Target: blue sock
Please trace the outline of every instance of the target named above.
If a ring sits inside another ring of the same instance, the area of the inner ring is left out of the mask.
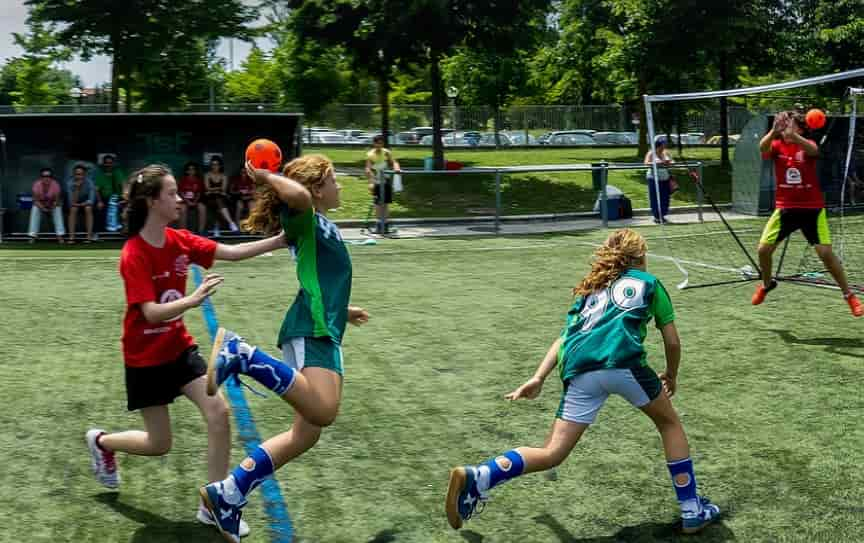
[[[497,457],[488,460],[478,467],[478,472],[477,485],[479,490],[483,492],[496,486],[501,483],[521,475],[524,469],[524,461],[520,454],[514,450],[510,450]]]
[[[670,473],[677,498],[683,510],[697,512],[699,507],[695,475],[692,461],[689,457],[682,460],[667,462]],[[687,475],[687,482],[683,485],[679,485],[675,478],[682,474]]]
[[[271,356],[257,348],[255,348],[245,368],[243,368],[243,373],[251,377],[267,388],[280,396],[290,389],[294,382],[296,375],[296,370],[286,364],[281,360]]]
[[[263,482],[269,476],[274,472],[273,464],[268,453],[259,445],[255,450],[234,469],[231,474],[224,482],[224,491],[227,502],[235,504],[242,502],[248,494]]]

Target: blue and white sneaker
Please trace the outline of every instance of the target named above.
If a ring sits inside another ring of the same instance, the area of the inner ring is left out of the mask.
[[[700,496],[698,499],[701,510],[697,513],[682,513],[682,532],[686,534],[694,534],[700,531],[713,522],[717,520],[720,515],[720,508],[714,504],[706,497]]]
[[[204,525],[217,526],[213,516],[206,506],[201,504],[196,515],[196,520]],[[248,537],[250,529],[247,523],[241,518],[239,522],[238,530],[238,534],[240,538]]]
[[[215,338],[208,363],[207,378],[207,393],[211,396],[215,395],[220,387],[230,376],[239,374],[244,372],[255,348],[247,344],[244,339],[235,333],[224,328],[219,328]]]
[[[240,543],[240,531],[242,510],[241,509],[246,503],[245,499],[242,503],[235,505],[229,503],[224,499],[222,491],[222,481],[212,483],[200,488],[199,491],[203,504],[209,513],[213,523],[226,540],[232,543]]]
[[[448,521],[452,528],[457,529],[461,528],[463,522],[469,520],[473,515],[482,513],[489,496],[477,489],[477,469],[473,466],[456,467],[451,471],[445,506]]]

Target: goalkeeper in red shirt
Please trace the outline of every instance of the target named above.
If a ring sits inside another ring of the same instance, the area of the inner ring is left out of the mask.
[[[773,159],[776,181],[775,210],[767,222],[759,243],[758,251],[763,283],[758,286],[752,297],[752,305],[758,305],[763,302],[767,294],[778,285],[772,275],[772,256],[778,244],[797,230],[801,231],[837,283],[854,316],[859,317],[864,313],[864,308],[850,289],[841,261],[833,252],[823,196],[816,173],[816,164],[819,151],[817,144],[804,136],[806,125],[804,117],[800,112],[790,111],[777,114],[773,126],[760,140],[760,150],[764,159]]]

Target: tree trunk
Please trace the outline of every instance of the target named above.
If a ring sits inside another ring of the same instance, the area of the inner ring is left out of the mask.
[[[430,77],[432,88],[432,103],[433,153],[435,169],[444,169],[444,155],[441,130],[443,125],[441,106],[442,84],[439,62],[440,60],[440,54],[433,50],[430,54]]]
[[[120,90],[119,86],[120,64],[118,57],[118,46],[116,38],[112,36],[112,50],[111,83],[110,112],[114,113],[118,112],[119,106],[119,98]]]
[[[727,169],[730,167],[728,129],[728,99],[724,97],[720,97],[720,122],[721,144],[721,167]],[[720,89],[729,89],[728,62],[727,52],[721,50],[720,55],[719,69],[720,75]]]
[[[639,137],[638,158],[642,157],[647,153],[649,146],[647,140],[648,136],[647,131],[647,113],[643,97],[647,92],[647,77],[644,71],[639,73],[638,84],[639,108],[640,119],[639,130]]]
[[[385,137],[385,142],[389,142],[389,116],[390,112],[389,93],[390,88],[389,81],[389,74],[385,71],[380,74],[378,79],[379,95],[379,103],[381,111],[381,134]]]

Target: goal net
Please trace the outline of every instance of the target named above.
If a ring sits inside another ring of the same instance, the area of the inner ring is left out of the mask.
[[[648,240],[651,253],[674,264],[682,276],[678,288],[691,288],[758,281],[760,276],[757,248],[768,217],[774,210],[775,182],[773,160],[763,160],[758,143],[773,124],[774,114],[780,111],[818,107],[828,113],[825,125],[804,135],[819,145],[820,153],[817,165],[818,178],[824,197],[834,251],[843,263],[853,290],[864,291],[864,178],[864,125],[858,117],[859,99],[864,93],[861,88],[847,86],[856,79],[864,79],[864,68],[851,71],[764,86],[709,92],[644,96],[649,142],[671,128],[662,125],[663,110],[691,106],[725,97],[752,105],[750,119],[737,134],[731,175],[717,167],[705,167],[700,177],[694,165],[689,176],[677,179],[685,198],[704,200],[708,205],[702,222],[690,221],[686,224],[663,224]],[[778,280],[836,289],[836,283],[799,230],[779,244],[773,258],[773,274]],[[820,85],[831,85],[829,92],[839,86],[836,99],[826,99],[813,92]],[[686,157],[694,151],[686,151],[675,159],[693,165],[697,160]],[[654,164],[653,182],[658,183],[659,175]],[[661,119],[660,126],[654,124],[657,117]],[[655,196],[661,193],[656,185]]]

